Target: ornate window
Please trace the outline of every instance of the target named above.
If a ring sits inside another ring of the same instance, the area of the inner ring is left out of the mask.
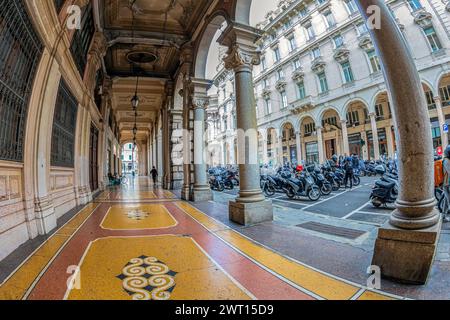
[[[81,29],[76,31],[74,35],[70,49],[76,65],[82,77],[83,77],[85,69],[87,62],[87,58],[89,49],[95,30],[94,20],[92,10],[92,5],[90,1],[83,9],[82,13],[81,24]]]
[[[439,39],[433,26],[429,26],[431,27],[424,28],[424,32],[431,48],[432,52],[435,52],[442,49],[442,46]]]
[[[23,147],[28,106],[34,80],[42,52],[42,44],[35,31],[28,16],[23,0],[0,1],[0,129],[0,160],[23,162]]]
[[[76,99],[70,91],[64,80],[61,80],[58,92],[55,109],[53,123],[51,158],[51,165],[54,166],[74,168],[74,154],[75,138],[78,104]]]

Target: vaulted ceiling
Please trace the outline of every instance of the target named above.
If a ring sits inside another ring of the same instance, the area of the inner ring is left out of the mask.
[[[139,108],[137,126],[139,131],[138,138],[144,136],[151,128],[151,123],[155,120],[164,100],[165,88],[166,81],[173,77],[179,65],[180,53],[181,46],[190,40],[213,0],[99,0],[99,23],[108,44],[108,48],[104,61],[107,74],[113,78],[112,99],[113,108],[120,127],[123,139],[127,139],[131,136],[134,125],[134,115],[130,102],[135,90],[137,74],[141,78],[138,92],[141,101]],[[131,63],[130,54],[141,59],[141,63]]]

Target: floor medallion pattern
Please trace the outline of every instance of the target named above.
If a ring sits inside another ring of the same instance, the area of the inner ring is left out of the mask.
[[[173,271],[165,264],[154,257],[141,256],[137,258],[131,259],[118,277],[122,281],[124,290],[131,296],[133,300],[169,300],[176,285],[175,278],[177,273]]]

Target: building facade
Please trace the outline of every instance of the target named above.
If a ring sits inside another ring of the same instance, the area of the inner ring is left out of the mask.
[[[378,159],[383,155],[393,158],[396,152],[396,131],[380,61],[370,37],[368,28],[359,12],[354,0],[285,1],[279,1],[277,9],[267,14],[266,19],[257,26],[264,33],[258,43],[262,53],[261,64],[255,68],[254,79],[259,137],[259,159],[262,164],[296,163],[301,160],[307,163],[321,162],[335,154],[345,155],[356,154],[365,159]],[[426,0],[390,0],[386,1],[409,48],[418,69],[427,101],[434,147],[445,146],[450,142],[444,128],[450,121],[450,2]],[[211,98],[213,102],[208,113],[208,131],[211,160],[209,164],[236,164],[236,114],[234,90],[234,75],[225,69],[221,64],[214,79],[217,90]]]

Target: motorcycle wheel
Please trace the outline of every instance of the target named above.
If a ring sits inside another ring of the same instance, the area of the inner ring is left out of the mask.
[[[219,183],[217,187],[217,191],[222,192],[225,190],[224,184],[223,183]]]
[[[318,186],[312,186],[308,191],[308,198],[312,201],[318,201],[320,199],[321,195],[321,194],[320,190]]]
[[[274,194],[275,196],[275,191],[267,185],[264,188],[264,194],[269,197],[273,196]]]
[[[337,191],[339,190],[341,186],[339,182],[336,180],[334,180],[332,185],[332,189],[333,191]]]
[[[332,191],[332,187],[330,183],[323,183],[321,190],[320,190],[322,195],[326,195],[324,196],[331,194]]]
[[[379,208],[382,204],[381,200],[377,198],[373,198],[371,202],[374,207]]]
[[[355,186],[359,186],[361,182],[360,177],[355,175],[353,178],[353,185]]]
[[[446,200],[444,196],[442,196],[439,201],[438,204],[438,208],[440,212],[440,213],[444,213],[444,210],[446,206]]]
[[[234,188],[234,184],[230,181],[231,182],[226,183],[225,188],[229,190],[233,190]]]
[[[289,186],[288,186],[285,192],[286,192],[287,197],[291,199],[293,199],[295,197],[295,193],[293,189],[293,187]]]

